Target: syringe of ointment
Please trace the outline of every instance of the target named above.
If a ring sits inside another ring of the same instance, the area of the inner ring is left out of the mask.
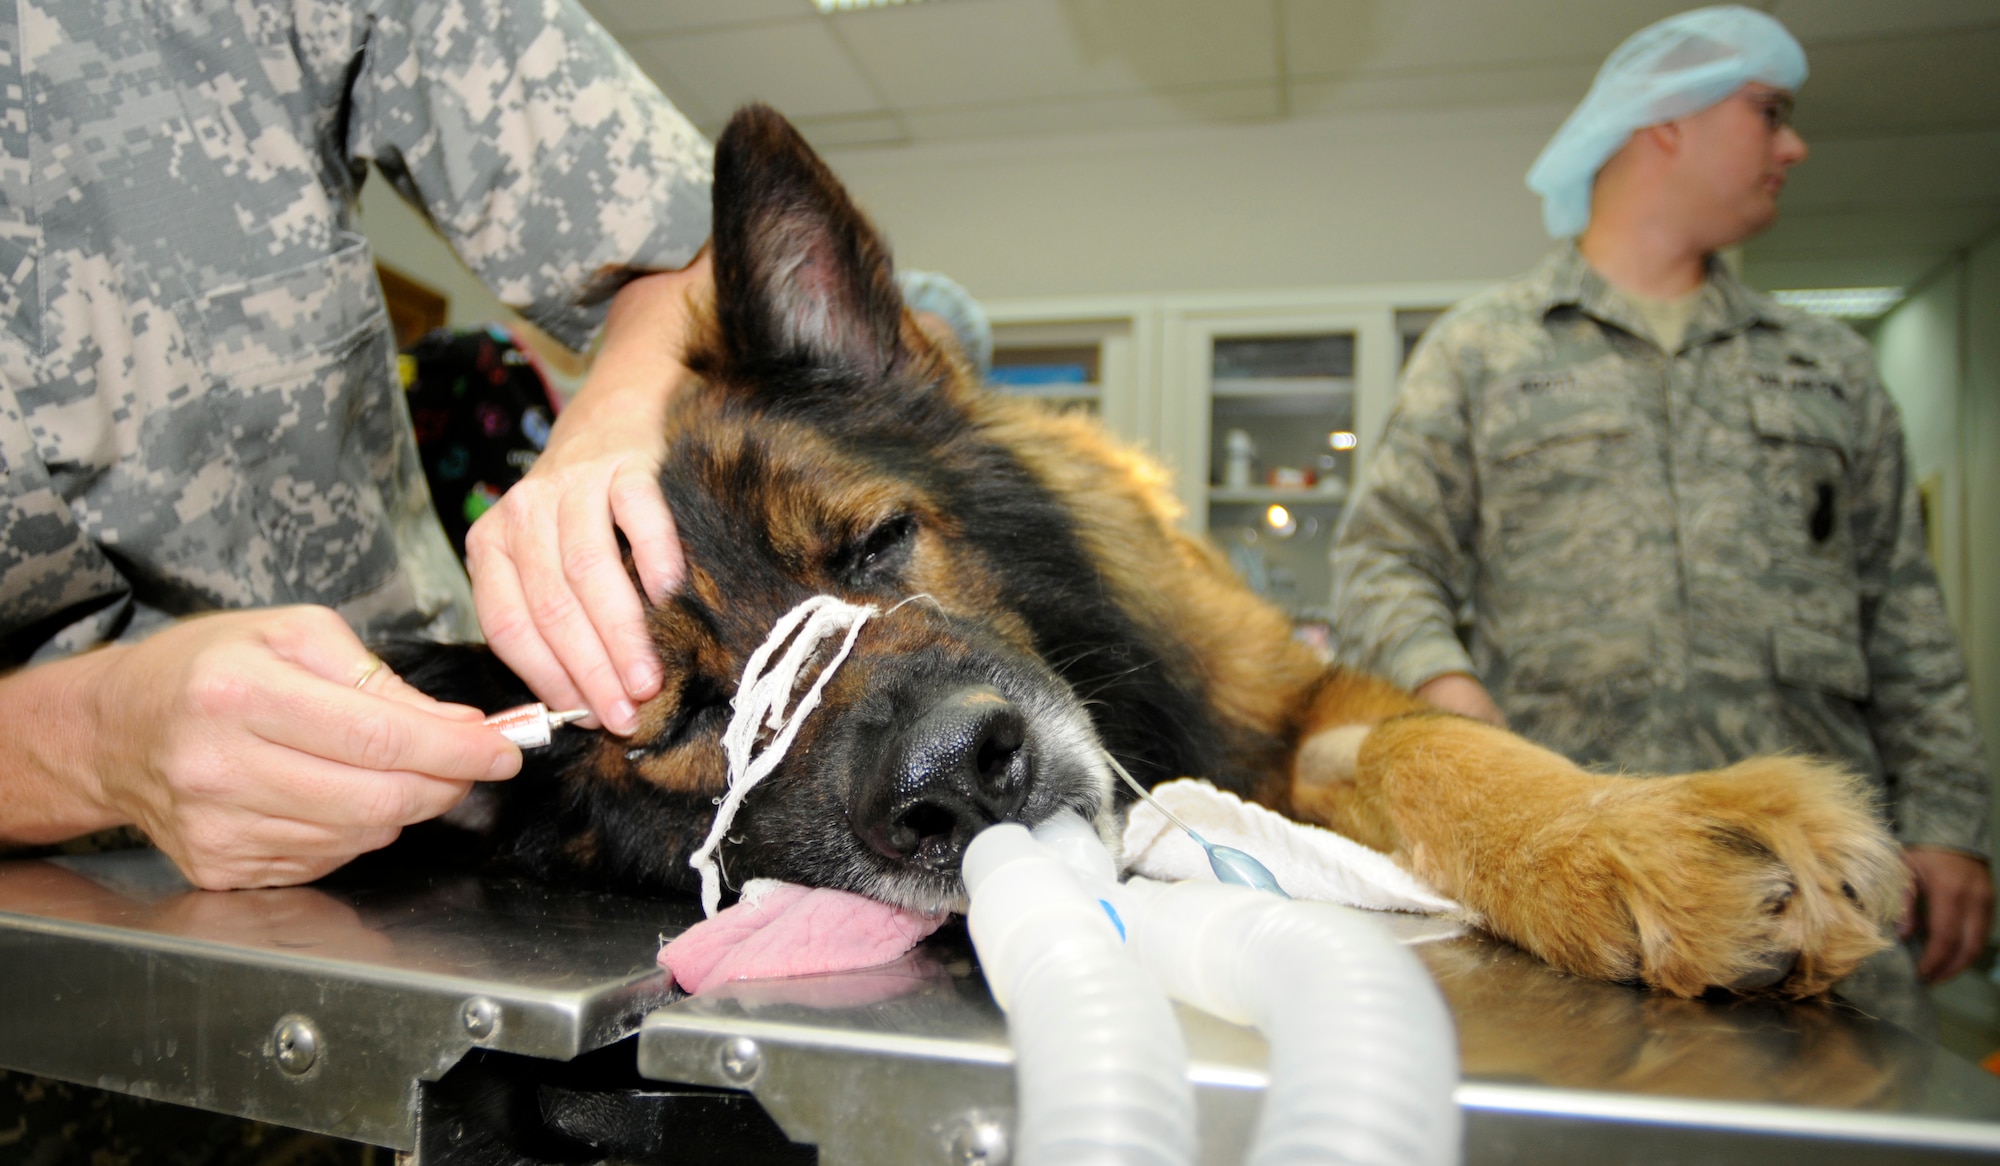
[[[522,749],[545,747],[551,743],[554,729],[582,719],[590,714],[588,708],[552,712],[544,704],[536,702],[501,711],[488,716],[482,723],[498,730],[512,742]]]

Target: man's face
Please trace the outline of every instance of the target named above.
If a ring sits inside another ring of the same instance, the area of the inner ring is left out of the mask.
[[[1806,158],[1807,146],[1789,123],[1792,106],[1791,92],[1754,82],[1713,106],[1681,120],[1684,191],[1715,248],[1732,245],[1767,229],[1777,218],[1777,201],[1790,168]]]

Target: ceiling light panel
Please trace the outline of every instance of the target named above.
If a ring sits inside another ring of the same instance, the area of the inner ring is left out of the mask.
[[[813,0],[816,7],[821,13],[831,13],[892,7],[910,4],[928,2],[928,0]]]
[[[1778,301],[1810,313],[1844,319],[1871,319],[1881,316],[1903,299],[1905,289],[1898,287],[1854,287],[1847,288],[1783,290],[1770,293]]]

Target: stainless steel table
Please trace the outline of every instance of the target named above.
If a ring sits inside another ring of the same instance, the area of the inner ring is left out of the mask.
[[[422,1163],[534,1161],[535,1146],[590,1147],[623,1161],[813,1161],[856,1164],[1004,1162],[1013,1091],[1005,1028],[961,936],[943,935],[896,965],[853,975],[735,985],[713,996],[678,1000],[652,960],[660,942],[698,917],[693,904],[646,901],[467,876],[345,880],[304,888],[219,894],[191,891],[159,856],[138,852],[0,865],[0,1066],[413,1151]],[[2000,1159],[2000,1081],[1920,1036],[1928,1010],[1899,952],[1873,963],[1837,1003],[1794,1005],[1683,1001],[1560,975],[1508,946],[1431,919],[1384,917],[1423,956],[1454,1010],[1462,1046],[1468,1162],[1944,1162]],[[1263,1086],[1264,1046],[1255,1033],[1183,1010],[1208,1162],[1240,1158]]]

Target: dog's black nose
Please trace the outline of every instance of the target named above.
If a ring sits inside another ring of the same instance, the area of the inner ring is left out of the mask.
[[[955,690],[934,701],[896,738],[875,775],[858,778],[850,796],[850,816],[857,833],[882,855],[940,870],[954,870],[971,838],[986,825],[1014,817],[1026,795],[1032,763],[1025,745],[1026,724],[1019,710],[992,686],[976,685]]]

